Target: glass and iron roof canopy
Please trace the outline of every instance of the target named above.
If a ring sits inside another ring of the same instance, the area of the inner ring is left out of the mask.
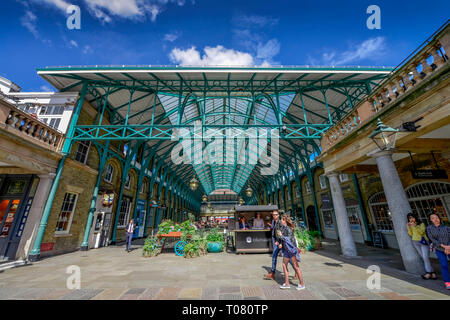
[[[110,122],[102,117],[93,125],[76,125],[73,140],[115,140],[134,141],[143,140],[156,151],[158,158],[187,184],[194,175],[200,180],[202,188],[197,191],[199,199],[203,193],[209,194],[217,189],[229,189],[239,193],[249,186],[260,191],[261,185],[272,186],[283,177],[300,167],[307,168],[313,156],[320,154],[320,137],[325,131],[348,112],[390,73],[390,68],[320,68],[276,67],[266,68],[184,67],[57,67],[38,69],[38,74],[60,91],[82,92],[85,85],[85,98],[102,114],[109,113]],[[233,144],[225,143],[229,129],[241,134],[250,130],[277,130],[279,134],[279,150],[271,148],[271,155],[279,158],[278,172],[274,175],[261,175],[262,163],[243,159],[246,152],[259,159],[268,145],[272,147],[272,135],[268,134],[267,143],[261,140],[243,139],[233,139]],[[173,133],[184,130],[193,141],[192,150],[181,164],[175,164],[170,157],[173,148],[180,142],[171,139]],[[217,134],[223,135],[223,145],[211,143],[217,139]],[[216,135],[208,135],[209,130]],[[256,150],[250,146],[256,144]]]

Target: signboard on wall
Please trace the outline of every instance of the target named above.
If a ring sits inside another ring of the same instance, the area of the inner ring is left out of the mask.
[[[448,176],[445,170],[412,170],[411,172],[414,179],[448,179]]]

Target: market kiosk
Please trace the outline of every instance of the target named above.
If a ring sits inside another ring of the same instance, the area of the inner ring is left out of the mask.
[[[245,206],[236,206],[234,211],[235,211],[234,217],[235,223],[235,243],[236,253],[264,253],[273,251],[271,232],[270,227],[266,224],[271,223],[273,211],[279,208],[275,205],[247,205]],[[261,214],[261,217],[264,221],[264,229],[259,229],[253,228],[253,221],[256,217],[257,212]],[[245,217],[250,227],[248,230],[243,230],[239,229],[239,221],[241,217]]]

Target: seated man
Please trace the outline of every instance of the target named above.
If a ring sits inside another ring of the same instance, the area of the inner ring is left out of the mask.
[[[257,212],[256,217],[253,221],[253,227],[252,229],[260,230],[264,229],[264,222],[262,218],[260,213],[258,213]]]
[[[244,230],[248,230],[250,228],[248,223],[247,222],[245,217],[243,215],[240,219],[239,224],[239,229]]]

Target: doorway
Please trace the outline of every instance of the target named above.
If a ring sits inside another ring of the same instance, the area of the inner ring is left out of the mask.
[[[0,260],[14,260],[26,219],[24,219],[24,208],[26,207],[28,211],[32,203],[26,198],[29,192],[32,176],[5,176],[4,178],[0,178]],[[29,205],[24,206],[24,202]]]
[[[306,210],[307,219],[309,230],[315,231],[319,230],[318,229],[315,210],[314,206],[308,206]]]

